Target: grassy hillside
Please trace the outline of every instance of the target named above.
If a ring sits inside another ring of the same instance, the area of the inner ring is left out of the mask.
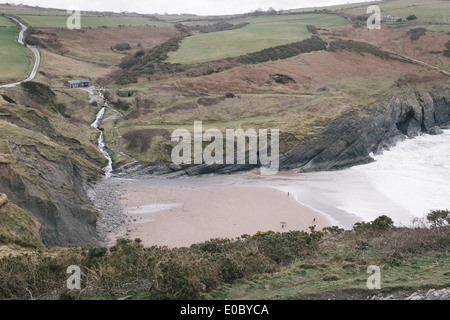
[[[97,241],[95,230],[96,212],[86,193],[86,186],[101,177],[105,159],[97,147],[98,131],[90,127],[99,108],[90,105],[87,93],[82,91],[67,92],[63,90],[53,90],[41,83],[28,82],[16,88],[0,88],[0,193],[7,194],[11,205],[4,214],[0,229],[3,236],[1,245],[10,244],[29,246],[32,241],[27,233],[30,217],[38,221],[39,235],[45,245],[63,245],[70,242],[81,245]]]
[[[112,299],[127,295],[134,299],[269,299],[332,298],[348,293],[363,297],[372,294],[365,289],[367,265],[377,264],[382,268],[382,288],[388,289],[450,286],[449,226],[395,228],[391,225],[378,229],[371,224],[344,231],[334,228],[323,231],[245,234],[240,239],[215,239],[186,248],[143,247],[139,240],[121,239],[110,249],[87,245],[94,233],[97,214],[85,192],[86,185],[101,176],[105,160],[97,148],[98,131],[90,126],[104,101],[91,102],[86,91],[64,88],[63,83],[68,79],[87,78],[97,87],[103,86],[110,105],[101,126],[115,168],[135,160],[145,163],[161,160],[169,162],[172,148],[171,133],[178,128],[192,130],[194,121],[203,121],[203,129],[280,129],[280,153],[288,152],[310,138],[317,142],[327,125],[348,115],[364,118],[380,109],[380,101],[407,92],[436,92],[449,87],[450,58],[443,53],[450,38],[446,15],[450,1],[433,0],[419,1],[393,0],[379,3],[383,13],[403,17],[414,14],[418,19],[405,22],[384,24],[382,30],[368,31],[362,20],[350,22],[336,13],[351,17],[363,15],[369,3],[331,7],[332,14],[321,11],[296,14],[211,17],[188,15],[147,16],[131,14],[94,13],[82,15],[82,30],[67,30],[65,11],[0,5],[0,12],[14,14],[32,27],[29,35],[40,49],[42,60],[36,80],[21,86],[0,89],[0,192],[8,193],[9,201],[0,204],[0,298],[20,297],[53,298]],[[0,77],[11,79],[25,75],[30,64],[25,51],[15,43],[15,24],[0,15]],[[84,273],[83,291],[71,292],[65,290],[67,265],[80,265]],[[42,241],[76,241],[83,237],[83,247],[42,249]],[[407,30],[417,27],[427,28],[416,40]],[[120,97],[119,91],[132,90],[131,97]],[[18,253],[16,258],[3,258],[12,252]],[[19,247],[32,255],[22,256]]]
[[[282,131],[282,150],[286,151],[298,145],[306,138],[321,132],[327,123],[348,113],[354,113],[363,118],[370,110],[376,109],[380,100],[408,90],[427,91],[446,87],[448,78],[427,66],[413,63],[391,53],[404,54],[447,71],[450,67],[450,59],[442,55],[448,35],[442,32],[428,32],[414,42],[406,32],[391,22],[379,31],[371,32],[335,14],[324,14],[319,7],[317,13],[254,16],[199,17],[191,15],[146,17],[138,15],[121,15],[106,13],[97,13],[84,16],[94,26],[76,30],[57,29],[55,23],[65,15],[62,11],[9,7],[12,12],[24,19],[38,19],[32,25],[37,28],[46,17],[49,28],[42,28],[32,35],[39,39],[43,62],[36,80],[71,95],[61,87],[67,79],[88,78],[95,84],[108,85],[112,109],[107,110],[107,120],[103,123],[105,138],[116,166],[136,159],[145,162],[169,159],[171,147],[170,132],[177,128],[191,129],[194,120],[202,120],[205,127],[224,129],[231,127],[277,128]],[[311,38],[313,32],[331,46],[324,52],[306,55],[290,54],[291,47],[272,47]],[[350,16],[363,14],[360,9],[368,7],[365,3],[328,8]],[[244,22],[248,24],[238,29],[212,32],[216,23],[229,23],[237,25]],[[420,11],[414,2],[409,8],[402,0],[381,3],[381,7],[398,8],[404,7]],[[441,14],[443,1],[427,0],[432,4],[426,17]],[[168,21],[162,26],[136,25],[151,19]],[[131,98],[119,98],[116,92],[121,89],[135,90]],[[292,80],[279,84],[273,79],[277,73],[286,76]],[[126,23],[121,27],[113,26],[121,19],[135,19],[136,24]],[[132,158],[119,153],[119,134],[123,136],[123,151]],[[87,119],[74,107],[70,107],[73,116]],[[123,51],[114,49],[117,44],[129,44],[129,48]],[[178,36],[188,34],[181,42],[178,48]],[[236,98],[224,98],[227,93],[233,94]],[[421,19],[406,22],[412,26]],[[427,20],[430,25],[439,24],[434,20]],[[195,29],[198,24],[208,29]],[[197,30],[209,30],[202,34]]]
[[[119,98],[115,90],[111,90],[111,102],[126,102],[127,110],[120,110],[123,116],[106,125],[105,138],[109,147],[117,152],[119,144],[115,131],[110,130],[116,125],[124,137],[124,152],[143,162],[169,159],[171,149],[174,144],[170,140],[170,133],[177,128],[192,130],[194,120],[202,120],[205,128],[217,128],[224,132],[228,128],[278,128],[281,133],[282,152],[299,145],[305,138],[321,132],[327,123],[348,113],[354,113],[363,118],[370,110],[378,109],[378,102],[384,97],[391,97],[410,89],[421,91],[433,90],[448,81],[446,77],[425,67],[391,58],[387,55],[380,55],[380,51],[370,46],[359,46],[353,44],[352,48],[341,49],[259,64],[240,67],[199,77],[183,77],[162,83],[153,83],[150,88],[145,84],[138,84],[128,87],[135,92],[131,98]],[[276,73],[286,75],[293,80],[284,84],[276,82],[272,76]],[[235,98],[225,98],[227,93],[235,94]],[[137,141],[151,141],[143,146]],[[410,77],[419,72],[421,77]],[[151,130],[153,135],[147,136]]]
[[[0,5],[0,14],[2,13],[16,16],[30,26],[38,28],[66,28],[68,18],[72,15],[67,13],[68,10],[44,8],[25,6],[19,6],[3,4],[4,5]],[[151,25],[166,26],[171,24],[162,21],[155,21],[161,19],[155,19],[149,16],[134,14],[122,14],[110,12],[94,12],[96,13],[82,11],[81,16],[81,28],[112,27],[121,25],[124,26],[142,26]]]
[[[17,43],[16,36],[16,25],[10,20],[4,16],[0,16],[0,44],[1,42],[0,51],[0,67],[1,71],[0,76],[0,83],[14,79],[22,80],[27,77],[27,73],[30,66],[30,61],[23,47]]]
[[[225,285],[212,295],[213,299],[247,300],[304,299],[366,299],[380,293],[393,292],[397,290],[403,290],[411,293],[422,288],[443,287],[450,285],[450,278],[447,271],[450,266],[450,257],[446,254],[433,253],[423,255],[392,264],[383,265],[381,290],[367,290],[366,282],[370,275],[366,273],[368,264],[355,263],[350,261],[358,257],[349,257],[347,261],[334,261],[330,263],[320,259],[308,259],[285,268],[272,275],[263,275],[251,281],[240,281],[232,285]],[[334,253],[330,252],[330,256]]]
[[[4,16],[0,16],[0,27],[14,27],[16,26],[15,23],[6,17]]]
[[[31,217],[29,213],[13,204],[9,200],[0,206],[0,246],[9,245],[16,245],[20,247],[36,249],[43,247],[39,234],[39,224],[33,219]],[[0,194],[0,196],[6,196]]]
[[[406,18],[411,15],[415,15],[417,19],[398,24],[394,23],[389,23],[389,27],[408,29],[415,27],[424,27],[430,30],[437,31],[441,31],[450,32],[450,19],[448,15],[449,5],[450,7],[449,1],[445,0],[427,0],[423,1],[417,0],[398,0],[394,1],[373,2],[380,7],[382,14],[387,14],[392,16]],[[372,3],[365,3],[360,5],[349,5],[350,7],[337,11],[352,15],[364,15],[366,12],[367,6]]]
[[[140,26],[144,25],[161,26],[168,24],[163,22],[152,21],[147,18],[136,16],[137,17],[129,16],[122,16],[113,14],[111,15],[82,15],[80,19],[82,28],[95,27],[110,27],[122,25],[127,26]],[[70,16],[69,14],[63,15],[38,15],[18,14],[17,16],[31,26],[41,28],[67,28],[67,21]]]
[[[348,23],[338,16],[321,14],[307,14],[303,15],[283,16],[278,15],[257,17],[246,22],[250,23],[246,26],[235,30],[210,33],[197,35],[186,38],[181,44],[180,49],[169,54],[168,62],[186,64],[204,62],[230,57],[233,57],[248,53],[303,40],[312,36],[306,28],[307,25],[339,25]]]

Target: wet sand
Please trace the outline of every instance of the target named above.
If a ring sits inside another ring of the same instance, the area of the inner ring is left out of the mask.
[[[252,235],[259,231],[271,231],[309,230],[309,226],[315,225],[320,229],[331,224],[326,216],[297,202],[292,194],[274,188],[262,186],[250,186],[207,184],[193,180],[184,182],[180,181],[159,184],[151,180],[131,180],[126,183],[125,189],[120,201],[124,209],[127,223],[109,238],[113,241],[119,237],[134,239],[139,237],[145,246],[156,245],[174,247],[187,246],[214,238],[234,238],[246,234]]]
[[[450,130],[438,136],[425,135],[399,143],[395,148],[376,156],[373,163],[339,171],[307,173],[298,173],[294,170],[271,176],[261,175],[254,171],[231,175],[208,175],[197,177],[181,177],[173,179],[156,178],[139,180],[111,179],[112,184],[117,184],[117,194],[121,196],[121,205],[126,216],[112,210],[106,221],[104,230],[113,234],[112,240],[118,237],[141,238],[145,245],[183,246],[217,237],[231,238],[262,231],[306,230],[315,223],[319,229],[330,224],[350,230],[356,222],[373,220],[381,215],[387,215],[399,226],[409,226],[417,218],[421,219],[432,209],[446,210],[450,208],[449,165],[448,158]],[[102,208],[105,201],[112,202],[109,193],[99,197]],[[114,207],[120,207],[114,201]]]

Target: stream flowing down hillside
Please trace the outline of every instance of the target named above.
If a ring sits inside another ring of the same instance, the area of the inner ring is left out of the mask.
[[[107,160],[108,164],[102,169],[106,172],[106,176],[110,176],[111,172],[113,171],[112,164],[112,159],[108,153],[105,146],[103,132],[99,127],[100,124],[104,116],[106,109],[108,105],[108,101],[105,98],[100,89],[99,92],[100,98],[101,96],[104,100],[104,104],[103,108],[99,111],[96,117],[96,120],[90,126],[96,129],[100,132],[100,135],[98,141],[98,147],[99,149]]]

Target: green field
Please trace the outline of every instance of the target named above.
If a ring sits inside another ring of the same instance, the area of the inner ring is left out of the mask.
[[[450,31],[450,0],[398,0],[396,1],[388,1],[374,4],[379,6],[382,14],[405,18],[411,15],[415,15],[418,19],[409,21],[398,25],[401,28],[409,29],[413,27],[423,27],[433,31]],[[341,11],[352,15],[365,15],[367,7],[372,3],[364,3],[359,6],[356,4],[347,9]],[[394,24],[390,24],[390,26],[396,26],[395,22]]]
[[[9,19],[3,16],[0,16],[0,27],[15,27],[15,23]]]
[[[160,26],[161,25],[171,25],[163,22],[150,21],[148,18],[141,17],[113,15],[81,15],[81,27],[101,27],[103,26],[110,27],[122,25],[127,26],[154,25]],[[69,14],[65,15],[37,15],[19,14],[20,19],[26,23],[34,27],[47,28],[67,28],[67,21],[70,16]]]
[[[343,13],[355,16],[361,15],[365,15],[368,7],[373,4],[379,6],[382,14],[405,18],[411,15],[416,15],[418,19],[405,22],[406,23],[389,23],[389,27],[393,27],[401,29],[409,29],[419,27],[423,27],[433,31],[441,31],[450,32],[450,0],[397,0],[395,1],[380,1],[353,3],[323,7],[307,8],[303,9],[287,10],[287,12],[301,12],[326,9],[334,12]]]
[[[338,25],[347,23],[349,22],[335,15],[319,14],[300,14],[302,15],[274,16],[262,16],[248,21],[250,24],[242,28],[234,30],[202,34],[190,37],[184,39],[179,50],[170,54],[168,62],[185,64],[212,61],[218,59],[237,56],[243,54],[254,52],[267,48],[286,44],[303,40],[311,36],[306,27],[308,25]]]
[[[379,6],[383,14],[388,14],[394,16],[403,17],[405,18],[409,15],[413,14],[420,18],[422,18],[428,22],[432,22],[436,23],[445,22],[444,20],[446,16],[450,18],[450,0],[398,0],[396,1],[375,2],[373,3]],[[371,3],[358,4],[360,5],[354,4],[351,8],[342,10],[347,13],[356,15],[361,14],[365,14],[366,9]]]
[[[0,16],[0,44],[1,42],[0,51],[0,82],[5,82],[9,80],[14,80],[16,79],[23,80],[22,78],[26,77],[28,69],[30,65],[30,61],[25,52],[22,46],[17,43],[15,33],[16,28],[14,23],[8,19]]]

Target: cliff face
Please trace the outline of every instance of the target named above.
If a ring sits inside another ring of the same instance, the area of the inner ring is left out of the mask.
[[[6,194],[11,202],[30,213],[40,225],[40,237],[45,245],[52,246],[77,245],[83,246],[100,241],[97,231],[97,216],[93,204],[87,194],[88,184],[98,178],[101,174],[99,158],[88,156],[84,150],[88,147],[73,139],[63,139],[63,135],[59,134],[49,140],[47,125],[37,128],[36,121],[26,126],[19,121],[25,121],[5,113],[19,108],[11,106],[3,115],[7,121],[2,120],[2,138],[0,164],[0,193]],[[327,124],[323,130],[281,156],[280,161],[280,170],[288,170],[298,168],[303,172],[340,169],[373,161],[371,155],[390,147],[406,136],[413,137],[423,132],[438,135],[442,128],[450,128],[450,92],[446,91],[438,93],[428,93],[421,95],[413,92],[382,101],[378,109],[364,118],[348,114]],[[173,164],[154,163],[150,164],[134,164],[124,167],[116,172],[129,175],[136,178],[152,174],[163,174],[171,176],[192,175],[211,173],[232,173],[253,169],[256,165],[194,165],[186,167],[180,167]],[[61,140],[60,145],[51,141]]]
[[[29,165],[27,172],[18,169],[12,164],[0,163],[0,192],[7,194],[12,202],[28,212],[40,223],[39,233],[43,243],[48,246],[54,246],[77,245],[84,246],[98,241],[96,226],[97,217],[89,202],[85,189],[87,179],[77,166],[81,166],[68,157],[62,159],[58,164],[44,158],[33,148],[28,147],[24,148],[13,145],[11,149],[16,159]]]
[[[327,124],[321,132],[305,140],[297,147],[280,156],[280,171],[300,168],[300,172],[335,170],[372,162],[371,153],[375,154],[394,145],[406,136],[413,137],[421,133],[438,134],[442,132],[442,128],[450,128],[450,94],[448,90],[440,93],[427,93],[423,95],[414,92],[408,93],[383,101],[378,108],[366,117],[362,118],[352,114],[347,114]],[[211,173],[232,173],[254,169],[260,165],[248,165],[248,154],[246,165],[205,165],[192,165],[181,167],[172,164],[168,165],[161,162],[148,164],[135,163],[124,167],[116,171],[117,174],[126,175],[137,178],[152,174],[173,176],[206,174]]]
[[[365,119],[361,119],[351,115],[347,115],[330,123],[322,133],[304,142],[298,147],[291,150],[281,157],[281,169],[301,168],[301,172],[336,170],[373,161],[370,155],[372,153],[377,154],[382,150],[390,147],[407,136],[414,137],[422,133],[437,134],[442,133],[442,128],[450,128],[450,96],[449,91],[438,93],[427,93],[422,96],[413,92],[383,101],[378,111],[374,112]]]
[[[48,88],[31,94],[20,88],[15,88],[7,91],[8,96],[18,103],[9,103],[0,99],[0,192],[7,195],[10,202],[18,207],[35,220],[39,228],[39,238],[46,246],[62,246],[71,245],[86,246],[90,243],[97,243],[99,239],[96,230],[97,213],[87,194],[88,184],[101,177],[104,158],[97,148],[97,133],[90,127],[89,123],[62,115],[54,107],[58,101],[38,102],[46,98],[45,92],[53,92]],[[57,92],[48,96],[64,100],[68,105],[72,102]],[[11,215],[11,225],[20,224]],[[84,112],[89,114],[89,108],[86,103]],[[82,92],[79,97],[85,97]],[[96,110],[92,110],[93,117]]]

